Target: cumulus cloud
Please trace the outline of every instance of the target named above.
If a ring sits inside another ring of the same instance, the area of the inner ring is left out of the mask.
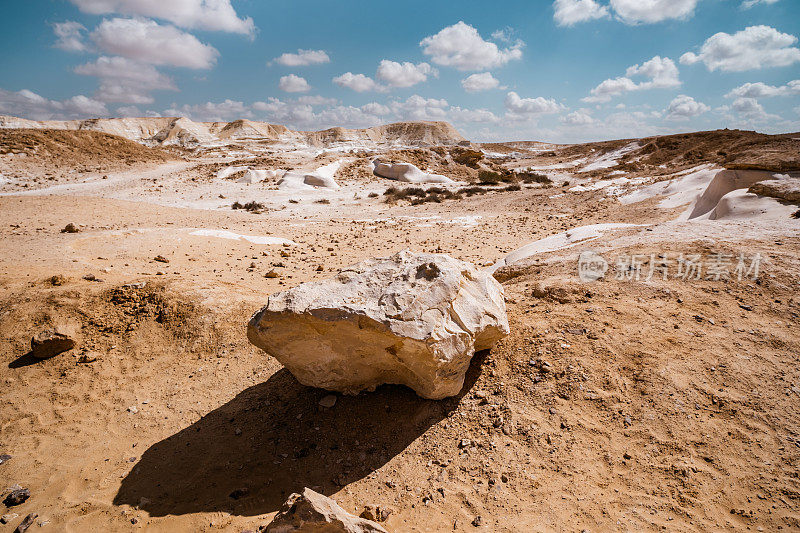
[[[100,81],[100,85],[95,95],[98,100],[106,102],[115,102],[137,104],[148,104],[155,101],[149,93],[154,90],[177,90],[172,80],[167,76],[158,71],[154,66],[121,57],[109,57],[101,56],[96,61],[78,66],[74,70],[76,74],[98,77]]]
[[[305,95],[297,98],[298,103],[314,106],[327,105],[334,105],[338,103],[338,100],[334,98],[329,98],[317,95],[315,96],[309,96]]]
[[[193,29],[201,29],[246,34],[254,34],[255,26],[251,17],[240,18],[231,4],[230,0],[69,0],[83,12],[97,15],[104,14],[118,14],[149,17],[166,20],[178,26]]]
[[[468,109],[457,107],[451,107],[448,111],[448,116],[453,122],[462,123],[496,123],[500,121],[500,117],[496,116],[493,112],[485,109]]]
[[[220,53],[211,46],[202,43],[194,36],[171,26],[160,25],[154,21],[138,18],[127,19],[123,18],[105,19],[91,34],[91,38],[99,48],[111,54],[125,57],[141,62],[159,65],[166,65],[196,69],[207,69],[213,67]]]
[[[221,102],[207,102],[202,104],[192,105],[184,105],[179,107],[174,104],[171,108],[165,111],[166,116],[185,116],[194,120],[203,121],[228,121],[243,118],[250,118],[253,114],[243,102],[227,99]]]
[[[740,117],[751,123],[760,122],[764,122],[768,120],[776,120],[781,118],[777,116],[767,113],[759,102],[753,98],[745,98],[737,98],[731,106],[732,110],[736,112]]]
[[[6,91],[0,88],[0,114],[6,114],[38,120],[52,120],[79,119],[91,117],[102,117],[110,115],[104,103],[82,95],[78,95],[68,99],[60,101],[46,99],[38,94],[26,89],[16,92]]]
[[[367,104],[361,107],[345,106],[331,106],[314,113],[312,106],[302,103],[302,97],[294,101],[286,101],[275,98],[270,98],[264,102],[255,102],[251,107],[258,117],[271,122],[283,124],[293,128],[319,129],[333,126],[352,127],[367,127],[376,125],[382,122],[379,116],[390,112],[389,108],[376,103]]]
[[[705,113],[709,111],[710,107],[701,102],[698,102],[691,97],[686,95],[680,95],[673,99],[670,103],[665,111],[665,117],[669,120],[688,120]]]
[[[699,0],[611,0],[610,4],[619,18],[627,24],[654,23],[669,19],[683,19],[691,17]]]
[[[504,101],[504,104],[508,112],[509,118],[526,118],[539,115],[558,113],[565,108],[553,99],[547,99],[543,97],[529,98],[522,98],[514,91],[508,93]]]
[[[461,84],[465,91],[472,93],[477,92],[500,88],[500,83],[490,72],[486,72],[471,75],[461,81]]]
[[[625,77],[612,78],[604,81],[592,90],[590,96],[583,99],[583,101],[592,103],[607,102],[616,96],[629,92],[641,90],[675,88],[681,85],[678,68],[671,59],[657,56],[640,65],[635,65],[628,68]],[[638,76],[643,77],[647,79],[637,83],[632,78]]]
[[[701,47],[699,53],[688,52],[680,58],[680,63],[687,64],[704,63],[709,71],[719,70],[736,72],[771,67],[780,67],[787,66],[800,61],[800,49],[794,46],[798,40],[795,36],[783,33],[769,26],[760,25],[749,27],[732,35],[724,32],[717,33],[708,39]]]
[[[441,120],[445,119],[447,114],[446,110],[449,106],[448,102],[443,99],[425,98],[415,94],[404,101],[394,100],[389,105],[390,109],[400,118],[406,120]]]
[[[285,53],[273,60],[276,63],[281,65],[294,67],[301,66],[305,66],[329,63],[330,59],[327,53],[323,50],[308,50],[298,49],[297,53]]]
[[[81,24],[74,21],[67,21],[53,24],[53,30],[57,40],[54,46],[62,50],[72,52],[80,52],[87,51],[88,47],[84,40],[84,35],[87,29]]]
[[[285,92],[295,93],[300,92],[308,92],[311,88],[305,79],[293,74],[289,74],[289,75],[281,77],[279,81],[279,89]]]
[[[387,106],[374,102],[370,102],[361,107],[364,112],[369,113],[375,115],[385,115],[391,113],[391,110]]]
[[[571,26],[577,23],[608,17],[608,7],[600,5],[594,0],[556,0],[553,4],[554,12],[554,19],[559,26]]]
[[[345,87],[357,92],[377,91],[380,92],[386,91],[384,87],[377,83],[371,78],[362,74],[353,74],[352,72],[348,72],[333,78],[333,82],[341,87]]]
[[[777,87],[768,85],[762,82],[750,83],[746,83],[743,85],[735,88],[724,97],[729,98],[757,98],[783,96],[800,95],[800,80],[793,80],[782,86]]]
[[[579,110],[568,114],[569,115],[564,116],[559,119],[561,123],[571,126],[584,126],[593,124],[597,121],[585,110]]]
[[[460,70],[483,70],[501,66],[512,60],[521,59],[523,43],[519,42],[507,48],[501,49],[494,43],[484,40],[475,28],[461,21],[456,24],[445,28],[435,35],[427,37],[420,42],[424,54],[430,56],[433,62],[438,65],[453,67]]]
[[[419,83],[426,81],[429,75],[437,76],[438,72],[427,63],[423,62],[415,65],[409,62],[400,63],[384,59],[380,63],[376,73],[376,77],[390,86],[401,88],[410,87]]]

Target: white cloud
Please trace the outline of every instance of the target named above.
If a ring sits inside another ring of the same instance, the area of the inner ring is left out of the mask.
[[[477,92],[500,88],[499,81],[489,72],[484,72],[486,73],[473,74],[462,80],[461,83],[462,87],[468,92]]]
[[[59,23],[53,23],[53,30],[57,40],[54,46],[59,49],[71,52],[79,52],[86,51],[88,48],[84,40],[84,35],[86,28],[80,23],[73,21],[66,21]]]
[[[0,114],[5,114],[39,120],[62,119],[82,119],[108,116],[108,110],[104,103],[82,95],[78,95],[63,101],[49,100],[29,90],[25,89],[18,92],[11,92],[0,89]]]
[[[116,18],[104,20],[92,33],[91,37],[98,47],[107,52],[142,62],[160,65],[167,65],[197,69],[211,69],[220,53],[214,48],[202,43],[195,37],[172,26],[162,26],[154,21],[138,18],[129,19]]]
[[[554,12],[554,19],[559,26],[571,26],[577,23],[608,17],[608,7],[599,5],[595,0],[556,0],[553,4]]]
[[[196,105],[185,105],[178,107],[173,104],[172,108],[165,110],[165,116],[185,116],[193,120],[206,121],[227,121],[251,117],[252,113],[243,102],[227,99],[221,102],[208,102]]]
[[[177,90],[172,80],[151,65],[134,61],[123,57],[109,57],[101,56],[96,61],[78,66],[74,69],[75,73],[88,76],[94,76],[100,78],[100,86],[95,95],[97,99],[106,102],[117,102],[137,104],[148,104],[155,101],[149,93],[154,90]]]
[[[654,23],[669,19],[684,19],[692,16],[699,0],[611,0],[610,4],[620,19],[627,24]]]
[[[327,53],[323,50],[308,50],[298,49],[298,53],[285,53],[274,59],[274,62],[286,66],[296,67],[299,66],[305,66],[329,63],[330,59]]]
[[[520,118],[538,115],[558,113],[565,108],[553,99],[547,99],[543,97],[531,98],[522,98],[514,91],[508,93],[504,101],[505,106],[512,118]]]
[[[252,109],[259,112],[264,113],[268,121],[282,124],[290,126],[296,126],[312,124],[315,120],[315,116],[311,105],[305,104],[285,102],[271,96],[266,102],[256,102],[252,105]]]
[[[300,92],[308,92],[311,88],[305,79],[293,74],[289,74],[289,75],[281,77],[279,81],[279,89],[285,92],[295,93]]]
[[[759,4],[763,4],[770,5],[775,3],[779,0],[743,0],[741,7],[744,9],[749,9]]]
[[[369,102],[360,108],[365,112],[374,115],[385,115],[391,113],[391,110],[387,106],[374,102]]]
[[[109,14],[138,15],[166,20],[180,27],[201,29],[246,34],[253,34],[256,29],[251,18],[239,18],[229,0],[69,0],[84,12],[94,14]]]
[[[437,76],[438,72],[427,63],[423,62],[416,65],[409,62],[400,63],[384,59],[380,63],[376,73],[376,78],[386,83],[390,86],[404,88],[426,81],[429,75]]]
[[[330,105],[334,105],[338,103],[338,100],[334,98],[329,98],[321,96],[309,96],[305,95],[297,98],[297,102],[301,104],[309,105],[313,106]]]
[[[579,110],[571,113],[559,119],[564,124],[571,126],[584,126],[593,124],[597,121],[585,110]]]
[[[424,54],[430,56],[433,62],[439,65],[453,67],[460,70],[482,70],[501,66],[512,60],[521,59],[523,43],[519,42],[508,48],[500,49],[496,44],[484,40],[475,28],[461,21],[456,24],[445,28],[435,35],[427,37],[420,42]]]
[[[614,97],[625,93],[640,90],[673,88],[681,86],[678,68],[671,59],[657,56],[642,64],[631,66],[626,71],[626,76],[605,80],[591,91],[591,95],[582,101],[593,103],[608,102]],[[641,76],[648,80],[637,83],[631,77]]]
[[[692,64],[703,62],[710,71],[721,70],[734,72],[771,67],[779,67],[788,66],[800,60],[800,49],[792,46],[799,40],[795,36],[782,33],[772,27],[762,25],[749,27],[732,35],[722,32],[716,34],[709,38],[701,47],[699,54],[688,52],[679,59],[682,64]]]
[[[377,91],[382,92],[386,90],[371,78],[362,74],[353,74],[351,71],[333,78],[333,82],[341,87],[345,87],[357,92]]]
[[[685,95],[680,95],[673,99],[665,110],[666,118],[670,120],[688,120],[705,113],[709,111],[710,107],[703,103],[695,101],[692,97]]]
[[[394,101],[389,104],[391,110],[402,119],[407,120],[446,120],[446,109],[450,106],[445,99],[428,99],[415,94],[404,101]]]
[[[448,112],[448,115],[451,120],[455,122],[468,123],[496,123],[500,121],[500,118],[490,111],[485,109],[466,109],[458,107],[451,107]]]
[[[782,86],[777,87],[768,85],[762,82],[750,83],[746,83],[743,85],[735,88],[724,97],[728,98],[741,98],[739,97],[754,98],[785,96],[796,95],[800,94],[800,80],[793,80]]]
[[[737,98],[730,107],[740,116],[751,123],[758,122],[763,122],[769,120],[776,120],[781,118],[777,116],[767,113],[766,112],[761,104],[753,98]]]

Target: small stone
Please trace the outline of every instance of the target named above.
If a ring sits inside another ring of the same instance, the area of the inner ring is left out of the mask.
[[[334,395],[326,395],[319,401],[319,405],[322,407],[327,408],[332,408],[335,404],[338,398]]]
[[[25,519],[20,523],[14,531],[14,533],[24,533],[34,522],[39,515],[36,513],[32,513],[27,515]]]
[[[136,406],[131,406],[127,408],[127,411],[133,414],[139,413],[138,412],[138,410]]]
[[[77,233],[81,230],[73,223],[68,223],[61,231],[61,233]]]
[[[168,263],[170,262],[169,259],[168,259],[161,255],[157,255],[154,259],[154,261],[164,263]]]
[[[752,306],[743,304],[740,304],[739,307],[744,310],[748,311],[752,311],[753,310]]]
[[[459,443],[459,448],[466,448],[470,447],[472,443],[470,439],[463,438]]]
[[[54,286],[59,286],[63,285],[67,282],[67,278],[64,275],[58,274],[53,276],[49,279],[50,284]]]
[[[88,352],[79,355],[77,359],[77,363],[86,364],[94,362],[98,359],[97,354],[93,352]]]
[[[275,270],[271,270],[263,276],[266,278],[270,278],[271,279],[277,278],[280,276],[279,275]]]
[[[291,495],[268,525],[258,528],[264,533],[283,533],[295,531],[319,531],[343,533],[386,533],[385,529],[377,522],[352,515],[344,510],[333,500],[306,487],[302,493],[296,493]]]
[[[624,419],[624,424],[627,428],[628,427],[632,425],[632,419],[629,417],[631,416],[625,416]]]
[[[0,465],[4,464],[6,462],[12,458],[12,456],[8,454],[4,454],[0,455]]]
[[[473,519],[472,524],[475,527],[479,527],[482,525],[483,521],[481,516],[477,516]]]
[[[166,275],[166,272],[164,271],[157,271],[156,274],[158,276],[162,276]]]
[[[31,339],[31,351],[34,358],[42,360],[50,358],[63,352],[72,349],[75,345],[75,341],[70,334],[72,332],[64,327],[57,327],[53,329],[40,332]]]
[[[505,474],[501,474],[500,478],[503,483],[508,483],[509,481],[509,477]]]
[[[377,505],[366,505],[359,517],[376,522],[385,522],[392,513],[392,509],[388,507]]]
[[[6,497],[3,501],[5,505],[9,507],[22,504],[30,497],[30,493],[29,489],[20,488],[11,491]]]
[[[82,279],[83,279],[87,281],[98,281],[98,280],[94,274],[85,274]]]
[[[318,265],[316,269],[317,272],[322,272],[324,269],[325,268],[321,265]]]
[[[8,513],[10,514],[5,514],[1,516],[0,517],[0,523],[5,524],[7,524],[19,516],[18,514],[14,513]]]

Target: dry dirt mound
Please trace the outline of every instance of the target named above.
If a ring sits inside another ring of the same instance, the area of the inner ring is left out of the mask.
[[[91,167],[129,165],[151,162],[165,162],[175,158],[162,150],[148,148],[130,140],[117,136],[94,131],[45,130],[27,129],[16,130],[12,129],[0,129],[0,155],[5,156],[11,155],[17,163],[23,162],[29,157],[36,166],[52,166]]]

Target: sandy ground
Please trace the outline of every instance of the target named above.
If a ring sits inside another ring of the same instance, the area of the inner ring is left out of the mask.
[[[392,531],[641,531],[800,530],[800,417],[800,222],[780,210],[741,220],[677,221],[688,205],[659,207],[659,196],[628,204],[616,200],[651,182],[617,182],[618,190],[591,186],[598,181],[570,174],[567,186],[534,186],[415,206],[384,203],[385,179],[341,175],[336,190],[285,191],[272,184],[245,184],[211,178],[196,167],[216,159],[189,159],[147,163],[98,175],[68,175],[24,188],[19,181],[0,185],[0,335],[5,368],[0,396],[0,451],[13,457],[0,466],[0,491],[16,483],[31,490],[30,500],[3,512],[19,514],[0,529],[11,531],[27,513],[38,512],[42,531],[245,531],[266,523],[290,493],[309,487],[331,496],[353,513],[374,502],[394,509],[385,526]],[[275,360],[246,343],[245,323],[273,291],[329,276],[344,265],[405,249],[444,253],[487,267],[523,245],[582,226],[602,223],[637,224],[502,268],[512,334],[491,351],[476,357],[461,395],[444,401],[422,400],[403,387],[389,386],[355,397],[340,397],[331,410],[317,405],[324,391],[302,387]],[[663,254],[717,254],[763,256],[759,279],[616,279],[615,256]],[[73,324],[81,331],[77,349],[39,363],[27,355],[31,335],[51,324]],[[584,284],[577,276],[578,254],[590,247],[613,263],[605,280]],[[233,200],[263,202],[261,214],[230,209]],[[299,160],[291,166],[311,170],[329,161]],[[60,232],[69,222],[79,226],[79,233]]]

